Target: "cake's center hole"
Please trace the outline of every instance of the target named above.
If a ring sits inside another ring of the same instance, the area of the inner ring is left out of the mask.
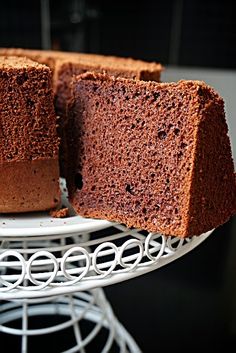
[[[79,173],[78,172],[75,176],[75,180],[74,178],[75,184],[77,189],[81,190],[83,186],[83,178],[81,174]]]

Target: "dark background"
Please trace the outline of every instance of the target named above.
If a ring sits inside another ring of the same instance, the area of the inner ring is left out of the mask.
[[[226,68],[236,68],[236,24],[235,20],[236,4],[234,0],[219,1],[215,0],[171,0],[159,1],[143,0],[139,1],[125,0],[114,1],[106,0],[38,0],[34,1],[26,0],[10,0],[1,2],[0,21],[0,45],[8,47],[49,48],[72,51],[79,51],[126,56],[130,56],[143,59],[160,61],[164,64],[170,64]]]
[[[63,0],[55,1],[17,1],[9,0],[1,2],[0,19],[0,47],[16,47],[52,49],[117,55],[159,61],[165,65],[187,66],[232,69],[236,69],[236,1],[195,0],[137,1],[90,1]],[[140,346],[144,353],[167,352],[174,350],[184,352],[197,352],[211,349],[215,352],[229,351],[228,344],[236,344],[236,264],[235,257],[236,242],[234,233],[235,219],[219,228],[201,245],[190,253],[163,268],[138,278],[108,287],[105,291],[118,317]],[[47,352],[59,352],[56,341],[53,346]],[[38,350],[47,353],[45,341]],[[9,342],[9,337],[3,336],[3,342]],[[1,352],[9,351],[0,349]]]

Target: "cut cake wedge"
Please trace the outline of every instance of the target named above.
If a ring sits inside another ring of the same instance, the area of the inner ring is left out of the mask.
[[[163,83],[147,82],[116,78],[103,74],[88,73],[74,78],[72,88],[73,96],[69,109],[69,117],[67,133],[69,164],[67,180],[71,204],[81,216],[106,219],[119,222],[131,227],[182,237],[199,235],[224,223],[236,212],[236,189],[235,176],[227,125],[225,117],[223,100],[212,88],[200,81],[181,81],[177,83]]]

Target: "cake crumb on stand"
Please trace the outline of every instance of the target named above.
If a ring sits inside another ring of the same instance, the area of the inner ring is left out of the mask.
[[[54,218],[64,218],[69,217],[69,209],[65,207],[65,208],[58,209],[54,209],[50,210],[50,216]]]

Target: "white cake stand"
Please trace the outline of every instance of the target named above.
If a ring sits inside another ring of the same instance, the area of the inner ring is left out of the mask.
[[[0,298],[3,302],[0,308],[0,331],[8,334],[21,336],[21,353],[27,353],[28,341],[29,337],[54,333],[61,335],[64,330],[70,328],[74,334],[74,342],[68,342],[68,348],[63,353],[81,352],[85,353],[89,344],[97,339],[102,331],[104,343],[101,352],[124,352],[141,353],[140,349],[132,338],[115,316],[103,292],[102,287],[127,280],[154,270],[168,264],[192,250],[208,237],[212,231],[197,237],[182,239],[175,237],[166,237],[160,234],[146,233],[136,229],[129,230],[123,225],[102,220],[85,219],[74,215],[70,208],[70,217],[62,219],[53,218],[47,213],[19,215],[0,215]],[[36,328],[31,328],[29,317],[60,315],[63,320],[57,325]],[[84,334],[81,329],[81,323],[85,321],[90,322],[90,330]],[[66,198],[66,191],[63,195],[63,204],[69,207]],[[14,320],[18,320],[18,326],[13,325]]]

